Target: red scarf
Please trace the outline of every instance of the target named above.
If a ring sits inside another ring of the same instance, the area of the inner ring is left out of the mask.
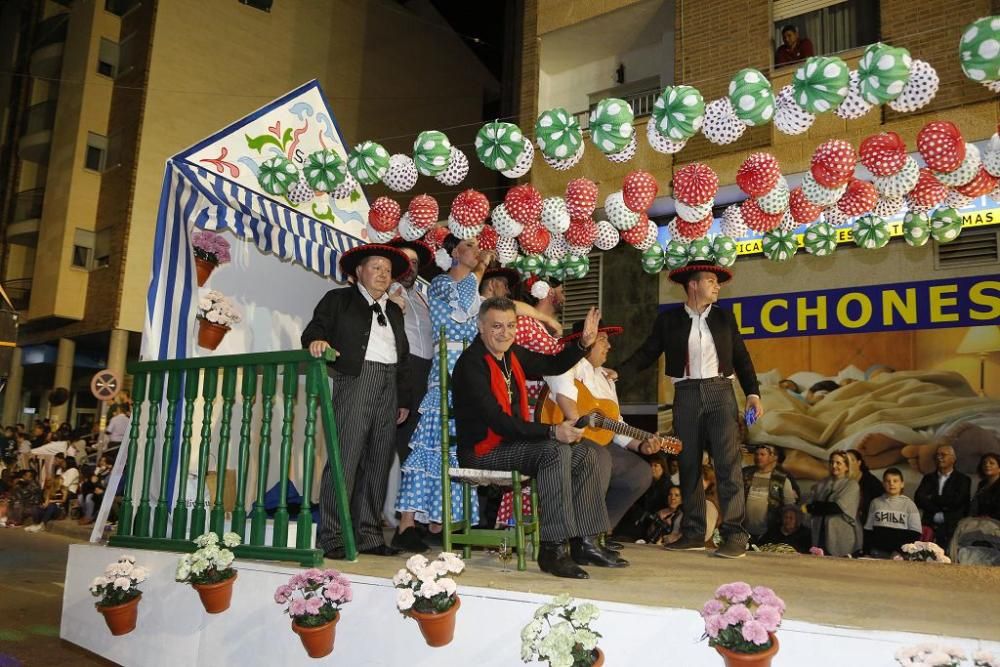
[[[506,415],[512,416],[512,409],[504,376],[500,368],[492,354],[487,353],[484,358],[490,371],[490,384],[493,395]],[[526,378],[523,370],[515,355],[511,351],[510,358],[512,375],[517,388],[519,400],[520,412],[522,419],[529,414],[525,382]],[[477,457],[485,456],[499,445],[502,439],[498,434],[488,427],[487,436],[473,447]]]

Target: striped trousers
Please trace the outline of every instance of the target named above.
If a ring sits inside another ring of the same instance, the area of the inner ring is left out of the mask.
[[[597,444],[584,441],[576,445],[566,445],[553,440],[535,442],[503,442],[487,455],[479,457],[470,451],[459,449],[459,459],[463,467],[521,472],[534,478],[538,486],[540,521],[540,540],[545,541],[559,541],[574,537],[595,535],[609,530],[605,493],[611,477],[611,459]]]
[[[375,548],[384,543],[381,522],[382,509],[385,499],[388,478],[395,450],[397,397],[395,365],[364,361],[359,377],[337,374],[332,378],[332,399],[342,458],[344,478],[358,550]],[[340,522],[335,502],[331,469],[328,461],[322,473],[320,503],[321,515],[317,541],[324,553],[343,546]]]
[[[728,542],[747,544],[748,536],[744,528],[745,504],[739,437],[738,408],[731,380],[723,376],[699,380],[685,380],[674,385],[675,395],[673,406],[675,436],[683,442],[683,448],[679,456],[680,482],[684,512],[682,530],[685,536],[694,539],[703,539],[706,533],[706,512],[702,468],[703,452],[706,444],[714,465],[722,516],[721,535]]]

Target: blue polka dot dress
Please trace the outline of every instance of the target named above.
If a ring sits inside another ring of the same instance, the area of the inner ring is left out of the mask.
[[[428,292],[431,324],[435,337],[435,351],[428,381],[428,390],[419,408],[420,417],[410,442],[411,451],[402,468],[402,479],[396,507],[398,512],[415,511],[417,521],[440,523],[442,518],[440,375],[438,348],[440,327],[445,326],[445,334],[450,344],[448,351],[448,369],[449,375],[463,350],[463,343],[470,343],[477,334],[477,316],[481,299],[478,290],[478,279],[473,272],[457,283],[446,273],[436,277],[431,283]],[[462,520],[461,484],[451,482],[451,504],[453,521]],[[478,498],[473,492],[471,500],[471,516],[473,524],[478,523]],[[458,464],[456,449],[454,445],[449,450],[449,465],[455,468]],[[451,436],[455,435],[454,419],[449,421]]]

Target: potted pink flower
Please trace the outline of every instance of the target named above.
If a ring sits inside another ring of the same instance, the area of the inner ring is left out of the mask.
[[[705,625],[705,638],[709,638],[709,645],[715,648],[729,667],[739,665],[761,667],[768,667],[780,647],[775,633],[780,625],[786,605],[770,588],[761,586],[753,587],[743,581],[722,585],[716,590],[714,598],[706,602],[701,612]]]
[[[333,569],[323,570],[313,568],[291,577],[287,584],[278,587],[274,595],[275,602],[285,606],[285,611],[292,618],[292,630],[298,634],[309,656],[315,658],[320,658],[332,653],[335,637],[335,626],[339,619],[340,607],[352,600],[351,581]]]
[[[214,269],[219,265],[230,262],[230,244],[222,235],[209,231],[200,231],[192,234],[191,240],[196,266],[198,286],[203,286]]]

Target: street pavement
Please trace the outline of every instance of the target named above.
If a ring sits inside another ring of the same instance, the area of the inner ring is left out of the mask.
[[[105,666],[115,664],[59,638],[59,630],[68,546],[75,542],[85,542],[89,536],[89,530],[77,526],[75,521],[52,522],[53,530],[30,534],[19,528],[0,528],[0,667],[27,667],[44,666],[75,667]]]

